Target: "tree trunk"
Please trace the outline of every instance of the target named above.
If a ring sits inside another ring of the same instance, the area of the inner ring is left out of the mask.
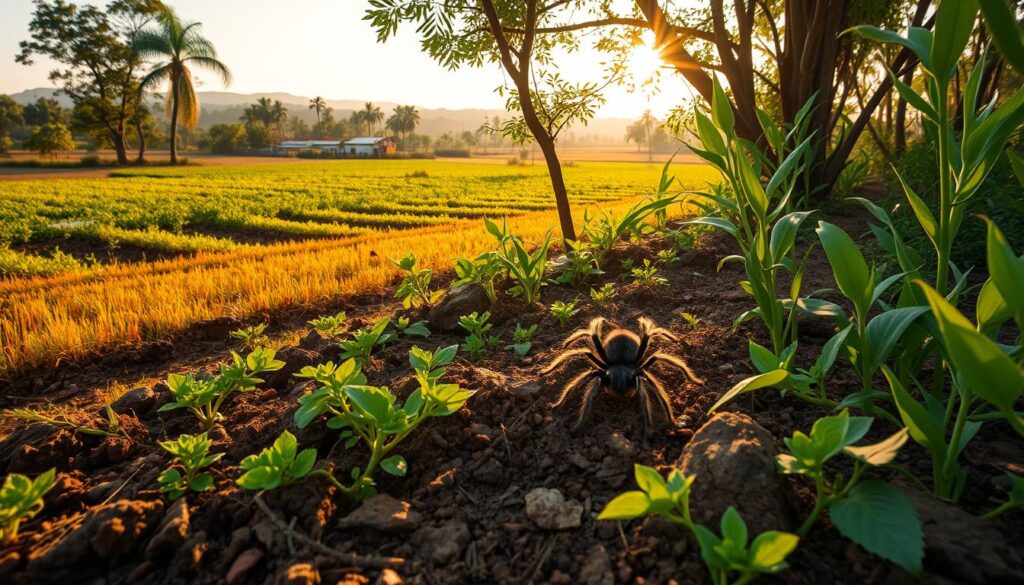
[[[146,144],[146,140],[141,120],[138,120],[135,125],[136,133],[139,145],[138,146],[138,152],[136,160],[137,164],[144,164],[145,160]]]
[[[177,165],[177,145],[176,141],[177,137],[178,99],[178,83],[177,74],[175,74],[171,81],[171,103],[170,126],[169,138],[170,142],[170,165]]]
[[[111,131],[111,137],[117,160],[119,164],[123,165],[128,163],[127,151],[125,138],[123,130],[117,131]]]

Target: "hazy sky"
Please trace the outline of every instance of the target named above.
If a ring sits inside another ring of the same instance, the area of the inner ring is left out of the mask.
[[[243,93],[279,91],[308,96],[321,95],[329,99],[354,99],[408,103],[430,108],[503,107],[504,102],[493,90],[504,82],[500,64],[449,72],[421,52],[413,29],[408,27],[386,44],[378,44],[371,28],[362,18],[367,2],[359,0],[169,0],[182,18],[202,22],[206,36],[214,43],[222,59],[231,69],[235,78],[228,90]],[[25,40],[33,6],[31,0],[0,0],[0,93],[12,93],[31,88],[52,86],[47,78],[51,65],[41,58],[29,67],[14,62],[20,40]],[[661,116],[676,102],[676,98],[691,95],[686,84],[667,71],[661,92],[652,97],[628,93],[618,87],[608,91],[608,102],[598,115],[635,117],[648,107]],[[592,55],[570,55],[560,72],[568,78],[600,80],[599,58]],[[198,74],[202,91],[223,89],[211,75]],[[78,0],[82,3],[104,4],[99,0]]]

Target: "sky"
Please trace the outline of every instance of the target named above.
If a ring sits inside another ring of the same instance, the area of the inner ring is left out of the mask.
[[[503,108],[504,100],[493,91],[505,81],[499,64],[449,71],[422,53],[413,27],[400,28],[398,36],[381,45],[369,24],[361,19],[368,3],[362,0],[172,0],[168,2],[186,20],[202,22],[205,34],[216,46],[222,60],[233,71],[233,82],[227,90],[240,93],[285,92],[303,96],[322,96],[329,99],[354,99],[412,104],[426,108]],[[52,86],[47,77],[51,64],[39,58],[32,67],[14,63],[19,41],[26,39],[33,6],[31,0],[0,0],[0,93],[14,93],[28,89]],[[597,114],[602,117],[637,117],[647,108],[660,117],[692,93],[686,84],[670,71],[662,75],[661,91],[652,96],[629,92],[617,86],[606,91],[607,102]],[[600,57],[592,54],[568,55],[559,70],[565,78],[601,80]],[[212,76],[199,73],[200,91],[225,89]],[[103,4],[102,0],[77,0],[81,3]]]

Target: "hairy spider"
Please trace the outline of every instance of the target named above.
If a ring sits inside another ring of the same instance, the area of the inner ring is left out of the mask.
[[[603,336],[601,331],[606,320],[600,317],[592,320],[588,328],[577,330],[566,339],[563,346],[567,347],[588,336],[593,348],[579,348],[565,351],[540,373],[549,374],[566,361],[585,356],[591,363],[591,369],[577,376],[567,383],[553,407],[560,407],[572,391],[589,383],[583,397],[577,421],[573,427],[577,429],[586,418],[599,389],[606,389],[625,398],[638,393],[640,400],[643,430],[646,434],[648,424],[653,424],[652,401],[657,401],[672,424],[676,422],[668,396],[661,382],[647,370],[653,363],[662,362],[678,367],[694,382],[702,382],[682,359],[658,351],[650,352],[651,341],[660,338],[676,341],[678,337],[646,318],[639,318],[639,335],[627,329],[617,328]]]

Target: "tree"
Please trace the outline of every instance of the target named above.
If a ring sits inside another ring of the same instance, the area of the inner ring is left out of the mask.
[[[394,108],[394,114],[386,121],[386,127],[393,132],[401,136],[401,144],[404,149],[407,136],[414,132],[420,121],[420,115],[417,109],[412,105],[405,106],[399,105]]]
[[[657,119],[652,115],[650,110],[645,110],[640,118],[637,122],[643,130],[644,134],[644,140],[648,147],[648,158],[649,162],[653,160],[652,151],[653,153],[652,126],[657,126],[658,122]]]
[[[34,55],[49,57],[56,65],[48,77],[78,108],[89,111],[85,117],[107,133],[120,163],[127,163],[125,128],[138,102],[136,70],[139,60],[130,47],[139,23],[149,21],[163,6],[158,0],[115,0],[104,7],[90,5],[79,7],[64,0],[35,0],[35,9],[29,26],[30,40],[21,42],[16,62],[32,66]]]
[[[62,107],[58,101],[52,98],[40,97],[34,102],[23,107],[23,111],[24,123],[28,126],[41,126],[51,122],[55,122],[62,123],[66,125],[70,122],[67,111]]]
[[[372,102],[365,102],[364,109],[359,112],[361,121],[367,125],[367,136],[373,136],[373,128],[384,119],[384,114],[379,107],[373,105]]]
[[[200,22],[183,22],[170,8],[164,8],[157,19],[157,28],[144,30],[135,35],[132,46],[138,56],[144,59],[157,59],[162,61],[144,77],[140,85],[140,91],[167,84],[168,92],[170,131],[170,154],[171,164],[177,164],[177,125],[181,123],[188,128],[195,128],[200,112],[198,97],[195,92],[192,67],[209,70],[221,78],[225,86],[230,84],[231,72],[217,57],[217,53],[211,42],[202,36]]]
[[[31,150],[38,152],[44,156],[72,150],[76,149],[76,144],[68,127],[60,123],[52,122],[39,127],[30,137],[26,145]]]
[[[288,124],[289,126],[288,130],[290,138],[299,139],[305,139],[309,137],[311,132],[310,126],[302,118],[296,117],[289,120]]]
[[[233,153],[245,146],[248,140],[248,136],[245,125],[234,123],[236,124],[215,124],[209,128],[210,150],[215,153]]]
[[[309,105],[309,109],[314,110],[316,115],[317,125],[321,124],[320,123],[320,118],[321,114],[327,106],[326,102],[323,97],[318,96],[310,100]]]
[[[280,101],[275,100],[269,110],[269,123],[277,130],[277,140],[280,141],[284,134],[284,126],[288,119],[288,112],[286,107]]]
[[[6,153],[8,147],[11,143],[11,136],[16,129],[20,129],[23,125],[23,111],[20,105],[7,95],[0,95],[0,153]]]

